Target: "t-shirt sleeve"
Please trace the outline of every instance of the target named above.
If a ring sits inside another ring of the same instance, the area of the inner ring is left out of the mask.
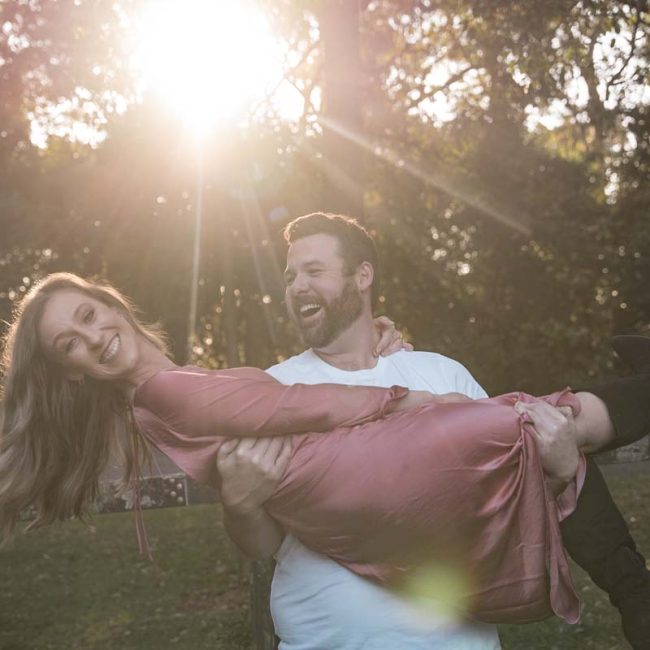
[[[389,388],[343,386],[331,384],[308,385],[300,384],[286,386],[279,383],[269,375],[257,369],[239,368],[232,371],[204,372],[199,370],[183,369],[160,372],[144,384],[136,394],[137,405],[145,407],[173,428],[193,436],[232,436],[255,437],[329,431],[340,426],[351,426],[379,418],[391,412],[408,390],[397,386]]]
[[[478,383],[467,369],[460,363],[454,360],[452,366],[454,391],[464,394],[473,399],[487,398],[487,394],[483,388]]]

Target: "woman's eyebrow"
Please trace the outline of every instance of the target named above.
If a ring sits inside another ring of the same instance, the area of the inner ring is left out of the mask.
[[[68,331],[64,330],[64,331],[60,332],[56,335],[52,341],[51,345],[53,349],[57,347],[58,343],[62,337],[66,335]],[[80,303],[73,313],[73,319],[77,319],[79,314],[83,307],[87,306],[87,303]]]

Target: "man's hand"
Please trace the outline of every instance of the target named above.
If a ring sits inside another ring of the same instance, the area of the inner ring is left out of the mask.
[[[291,452],[291,437],[271,437],[269,438],[245,438],[227,441],[221,445],[216,462],[222,481],[221,496],[224,507],[224,522],[227,532],[243,553],[254,558],[268,558],[276,552],[284,537],[284,532],[274,519],[264,509],[263,504],[275,491],[288,465]]]
[[[245,514],[261,507],[275,491],[288,465],[291,451],[291,437],[269,437],[267,438],[245,438],[228,440],[221,445],[217,457],[217,468],[222,479],[221,496],[224,507],[234,512]]]
[[[379,336],[379,340],[373,352],[375,356],[387,356],[401,350],[412,351],[414,346],[404,341],[402,333],[396,329],[395,323],[386,316],[380,316],[374,319],[375,327]]]
[[[515,409],[520,415],[524,415],[532,422],[536,436],[543,469],[550,478],[565,484],[571,481],[574,477],[578,468],[579,458],[576,430],[573,413],[570,407],[554,407],[547,403],[542,401],[530,404],[521,402],[515,403]]]

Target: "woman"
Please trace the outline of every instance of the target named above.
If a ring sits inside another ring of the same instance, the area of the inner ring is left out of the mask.
[[[270,513],[304,542],[364,576],[395,585],[432,562],[456,562],[466,568],[469,581],[464,596],[466,606],[481,620],[523,622],[556,614],[571,622],[578,618],[578,603],[558,533],[558,520],[574,508],[584,466],[578,447],[591,450],[618,442],[604,403],[592,393],[557,393],[546,401],[570,406],[575,413],[576,437],[560,442],[560,454],[540,446],[512,407],[518,399],[532,403],[536,399],[516,394],[461,404],[396,387],[390,389],[331,386],[282,386],[260,370],[245,368],[211,372],[195,368],[179,368],[168,358],[161,334],[140,324],[128,302],[116,290],[67,274],[54,274],[32,289],[21,305],[7,337],[4,351],[5,387],[0,462],[0,531],[3,539],[12,533],[21,510],[32,503],[37,508],[37,525],[84,514],[97,491],[97,480],[113,446],[124,456],[127,479],[135,479],[146,449],[143,438],[159,447],[193,478],[218,486],[214,457],[225,436],[294,434],[292,460],[280,486],[268,505]],[[621,390],[618,383],[598,393],[618,407],[625,393],[647,391],[647,379],[640,379]],[[544,480],[542,469],[570,485],[555,501]],[[633,426],[643,434],[646,421]]]

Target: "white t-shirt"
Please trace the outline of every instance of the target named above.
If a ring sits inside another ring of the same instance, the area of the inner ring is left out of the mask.
[[[459,625],[440,620],[424,620],[404,601],[382,588],[354,574],[332,560],[309,550],[291,535],[287,535],[276,555],[277,563],[271,588],[271,611],[281,650],[497,650],[501,647],[496,629],[493,625]],[[461,364],[438,354],[423,352],[401,352],[379,358],[374,368],[355,371],[344,371],[327,364],[311,351],[307,351],[270,368],[266,371],[284,384],[301,383],[331,383],[384,386],[402,385],[414,390],[428,390],[434,393],[460,392],[474,398],[486,397],[485,392]]]

